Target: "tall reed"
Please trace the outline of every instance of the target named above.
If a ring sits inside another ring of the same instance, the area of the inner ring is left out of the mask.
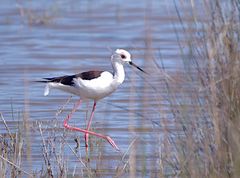
[[[176,165],[175,174],[180,177],[240,177],[240,81],[240,55],[239,50],[240,34],[240,5],[238,0],[227,1],[213,0],[212,1],[206,0],[202,2],[192,1],[182,2],[175,7],[185,35],[185,44],[179,43],[182,55],[184,69],[182,82],[174,85],[178,91],[178,95],[176,97],[176,90],[170,89],[171,93],[170,97],[176,107],[172,110],[175,114],[176,123],[180,125],[182,129],[182,133],[177,135],[176,147],[176,159],[174,159],[174,165]],[[186,90],[190,91],[187,96],[179,98],[179,92],[181,90],[186,92]],[[191,11],[184,12],[182,7],[191,5]],[[190,30],[195,28],[197,32]],[[188,21],[184,21],[187,17]]]

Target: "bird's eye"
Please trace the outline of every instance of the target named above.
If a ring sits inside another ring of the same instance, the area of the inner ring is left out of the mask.
[[[126,59],[126,56],[123,54],[121,54],[121,57],[122,59]]]

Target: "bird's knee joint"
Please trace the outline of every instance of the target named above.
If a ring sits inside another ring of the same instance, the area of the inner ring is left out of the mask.
[[[69,128],[70,127],[67,122],[64,122],[63,126],[66,128]]]

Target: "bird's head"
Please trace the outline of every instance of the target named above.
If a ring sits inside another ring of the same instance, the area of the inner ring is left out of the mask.
[[[145,73],[147,73],[139,67],[137,65],[132,62],[131,58],[131,54],[127,51],[123,49],[117,49],[112,56],[112,60],[115,60],[121,63],[122,64],[128,63],[130,65]]]
[[[119,62],[123,64],[127,62],[130,62],[131,60],[131,54],[127,51],[123,49],[117,49],[112,56],[113,59],[114,57],[114,59],[119,61]]]

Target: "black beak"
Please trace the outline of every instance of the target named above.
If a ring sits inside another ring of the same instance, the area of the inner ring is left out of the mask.
[[[133,66],[144,73],[146,73],[146,72],[135,64],[131,61],[128,63]]]

